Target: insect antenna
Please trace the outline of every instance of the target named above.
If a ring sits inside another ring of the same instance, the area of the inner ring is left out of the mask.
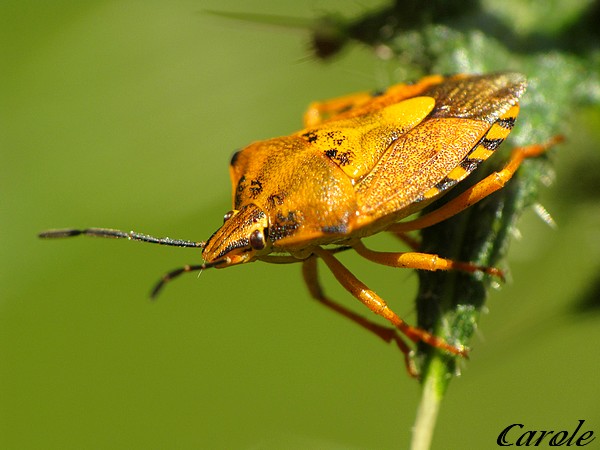
[[[206,243],[202,241],[198,242],[178,239],[173,239],[168,237],[160,238],[132,231],[126,232],[118,230],[105,228],[89,228],[85,229],[59,229],[49,230],[39,233],[38,237],[45,239],[61,238],[70,237],[81,235],[96,237],[119,239],[125,239],[162,245],[182,247],[204,248]]]

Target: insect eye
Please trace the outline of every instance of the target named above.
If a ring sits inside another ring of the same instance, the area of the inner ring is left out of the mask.
[[[229,211],[224,215],[223,220],[225,222],[231,218],[235,213],[236,212],[232,210],[230,211]]]
[[[265,246],[265,236],[261,230],[256,230],[251,233],[249,240],[250,246],[255,250],[262,250]]]

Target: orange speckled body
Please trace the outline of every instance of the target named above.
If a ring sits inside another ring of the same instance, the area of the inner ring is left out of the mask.
[[[376,233],[421,209],[466,176],[488,157],[509,133],[518,112],[518,99],[527,84],[522,74],[502,73],[480,76],[428,77],[413,85],[395,85],[379,95],[356,94],[327,102],[313,104],[305,116],[305,129],[291,135],[253,143],[233,156],[230,169],[233,187],[233,210],[225,224],[209,240],[202,254],[208,263],[228,255],[234,258],[230,263],[262,259],[271,253],[288,254],[303,260],[312,254],[311,247],[328,244],[340,244]],[[248,236],[257,229],[264,235],[264,246],[253,250]],[[235,257],[236,253],[244,253],[243,258]]]
[[[465,190],[458,196],[416,219],[401,221],[419,211],[466,177],[493,153],[512,130],[519,111],[518,101],[525,88],[525,78],[516,72],[483,75],[429,76],[412,85],[398,84],[378,94],[360,93],[312,104],[304,117],[305,128],[291,135],[254,143],[233,155],[230,167],[233,190],[233,209],[225,215],[223,225],[205,242],[187,241],[103,228],[49,230],[40,234],[44,239],[83,235],[134,240],[164,245],[201,248],[204,263],[184,266],[165,274],[151,293],[154,297],[165,283],[184,273],[215,267],[220,268],[258,260],[275,263],[302,263],[303,275],[312,297],[355,321],[355,315],[332,303],[323,293],[317,277],[317,259],[324,262],[344,288],[372,311],[387,320],[414,342],[423,342],[455,355],[467,355],[467,348],[450,343],[426,330],[411,326],[390,309],[385,301],[358,279],[335,258],[335,252],[351,249],[370,261],[383,265],[424,270],[457,270],[482,273],[503,278],[500,270],[420,252],[382,252],[369,249],[362,243],[361,238],[383,231],[391,231],[417,250],[419,245],[404,232],[425,228],[449,218],[501,188],[508,182],[525,158],[537,156],[562,139],[559,135],[544,144],[515,148],[507,165]],[[399,340],[410,374],[416,375],[408,346]]]

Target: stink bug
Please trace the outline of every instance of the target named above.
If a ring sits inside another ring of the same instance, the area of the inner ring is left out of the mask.
[[[291,135],[253,143],[232,156],[230,167],[233,192],[233,209],[224,215],[224,224],[205,242],[177,240],[109,229],[52,230],[41,233],[40,237],[51,238],[81,235],[127,239],[166,245],[201,248],[204,263],[182,267],[164,275],[152,292],[153,297],[169,281],[183,273],[215,267],[222,268],[258,260],[273,263],[302,263],[304,278],[313,297],[327,303],[317,280],[316,261],[322,259],[343,287],[375,313],[385,318],[415,343],[421,341],[454,354],[466,355],[466,348],[452,345],[425,330],[409,325],[390,309],[384,300],[360,281],[336,259],[335,252],[352,249],[370,261],[390,266],[429,270],[458,270],[503,276],[499,270],[417,252],[381,252],[370,250],[361,242],[362,238],[384,231],[393,232],[402,237],[404,232],[424,228],[447,219],[499,189],[510,179],[524,158],[539,155],[560,138],[555,138],[547,143],[515,149],[506,167],[482,180],[439,208],[414,220],[401,221],[424,208],[466,177],[494,152],[511,131],[519,111],[518,101],[526,86],[525,77],[517,73],[499,73],[486,75],[429,76],[412,85],[398,84],[379,94],[360,93],[311,105],[304,117],[305,129]],[[410,351],[404,346],[405,356]]]

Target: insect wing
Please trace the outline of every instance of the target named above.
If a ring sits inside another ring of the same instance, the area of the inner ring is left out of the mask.
[[[525,79],[521,74],[504,73],[481,76],[459,76],[451,78],[423,92],[422,96],[429,96],[435,100],[435,106],[428,117],[416,127],[396,140],[386,151],[374,167],[356,186],[362,225],[392,214],[396,220],[411,214],[425,205],[421,201],[431,199],[443,192],[474,170],[483,160],[487,159],[508,134],[518,110],[517,102],[525,87]],[[491,133],[496,137],[490,146],[486,140]]]

